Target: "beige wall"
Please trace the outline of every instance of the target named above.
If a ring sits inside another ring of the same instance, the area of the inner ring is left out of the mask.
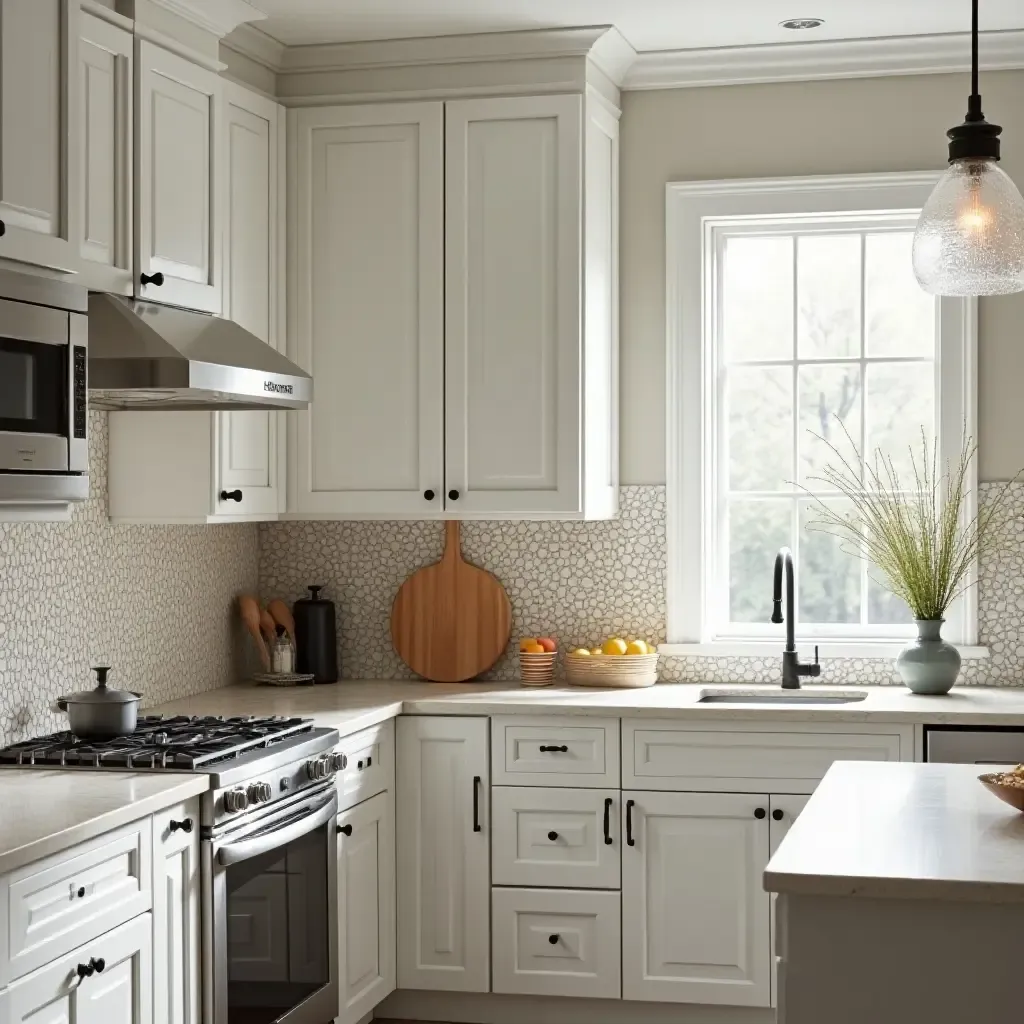
[[[665,308],[664,186],[668,181],[931,169],[945,166],[944,130],[961,120],[966,107],[967,76],[943,75],[624,93],[623,97],[621,223],[621,479],[624,484],[662,483],[665,479]],[[980,308],[979,374],[979,471],[982,480],[1009,479],[1024,463],[1024,297],[983,299]],[[986,116],[1004,127],[1003,168],[1024,188],[1024,71],[984,74],[982,81]]]

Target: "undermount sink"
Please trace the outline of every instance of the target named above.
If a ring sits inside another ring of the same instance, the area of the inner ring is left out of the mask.
[[[737,705],[782,705],[821,706],[844,705],[863,701],[868,693],[861,691],[839,691],[832,693],[825,693],[820,691],[806,692],[779,689],[759,691],[720,690],[704,689],[698,699],[698,703]]]

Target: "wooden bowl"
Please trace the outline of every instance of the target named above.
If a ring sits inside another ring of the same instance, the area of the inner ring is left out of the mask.
[[[554,670],[557,657],[557,652],[532,653],[526,652],[519,652],[520,678],[522,686],[549,686],[553,684],[554,678]]]
[[[643,655],[579,655],[570,653],[565,658],[566,678],[571,685],[592,687],[633,688],[651,686],[657,682],[658,653]]]
[[[978,777],[983,786],[1003,801],[1019,811],[1024,812],[1024,788],[1007,785],[995,781],[1001,773],[988,773]]]

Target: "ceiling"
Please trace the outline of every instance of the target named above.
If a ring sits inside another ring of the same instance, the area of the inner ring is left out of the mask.
[[[702,48],[802,41],[964,32],[971,26],[969,0],[717,0],[713,4],[705,0],[250,0],[269,17],[258,27],[287,45],[608,24],[615,25],[638,51]],[[1024,29],[1024,4],[1019,0],[984,0],[981,6],[981,30]],[[813,31],[793,32],[778,27],[783,19],[811,16],[825,19],[825,25]]]

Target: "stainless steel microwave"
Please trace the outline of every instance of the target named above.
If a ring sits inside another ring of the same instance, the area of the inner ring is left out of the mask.
[[[88,293],[84,287],[40,277],[0,270],[0,503],[38,503],[81,500],[88,496],[88,418],[87,414],[88,330],[87,325]]]

